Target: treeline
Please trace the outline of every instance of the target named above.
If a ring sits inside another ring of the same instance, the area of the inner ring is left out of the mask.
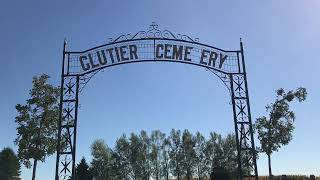
[[[199,132],[193,134],[186,130],[182,131],[173,129],[168,136],[164,133],[158,130],[152,131],[150,135],[145,131],[142,131],[138,134],[132,133],[128,136],[125,134],[118,138],[113,149],[109,148],[102,140],[96,140],[91,147],[92,161],[89,168],[84,159],[77,165],[77,179],[80,180],[94,177],[98,180],[128,180],[148,180],[152,179],[159,180],[165,179],[166,180],[174,178],[179,180],[184,179],[190,180],[194,178],[201,180],[209,177],[213,169],[218,167],[226,170],[231,174],[235,174],[237,166],[237,155],[235,137],[232,133],[224,137],[217,133],[212,132],[207,139]]]

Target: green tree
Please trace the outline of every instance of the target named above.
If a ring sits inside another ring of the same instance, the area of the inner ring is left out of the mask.
[[[228,134],[224,139],[221,135],[214,132],[211,132],[208,140],[206,144],[205,154],[208,159],[210,165],[209,165],[207,169],[208,174],[210,174],[212,169],[217,168],[223,168],[227,170],[229,172],[236,172],[237,164],[237,153],[236,142],[236,138],[234,134]]]
[[[132,169],[132,179],[139,180],[145,180],[150,178],[151,173],[150,154],[151,150],[150,145],[150,140],[148,136],[145,131],[141,131],[140,135],[135,135],[137,134],[131,133],[129,140],[129,163]]]
[[[90,180],[92,179],[90,170],[89,166],[86,161],[84,157],[83,157],[78,165],[77,164],[76,171],[76,180]]]
[[[207,150],[207,145],[205,137],[199,132],[197,132],[194,138],[194,142],[195,144],[194,148],[195,152],[195,159],[196,157],[195,164],[195,172],[198,178],[198,180],[202,180],[206,177],[208,176],[208,172],[210,172],[210,162],[211,162],[208,158],[206,154],[208,154],[211,152],[206,152]]]
[[[171,143],[170,145],[170,139],[166,137],[165,137],[163,141],[162,148],[162,152],[161,169],[161,173],[162,177],[165,177],[165,180],[169,180],[170,168],[170,157],[169,155]]]
[[[211,163],[211,166],[210,171],[214,168],[217,167],[221,167],[222,165],[223,154],[222,145],[222,137],[221,135],[214,132],[211,132],[209,138],[207,142],[207,146],[206,155]],[[208,172],[210,173],[212,172]]]
[[[213,180],[231,180],[233,179],[231,174],[227,169],[219,167],[215,167],[217,168],[214,168],[210,176],[210,179]]]
[[[207,169],[206,173],[209,175],[214,167],[214,163],[215,159],[213,152],[214,154],[214,144],[216,136],[213,135],[215,134],[211,132],[209,138],[205,141],[205,145],[204,154],[207,162],[208,162],[207,166],[206,170]]]
[[[182,139],[181,148],[183,157],[182,160],[182,168],[186,177],[187,180],[192,180],[193,175],[195,170],[196,156],[196,154],[194,148],[195,144],[194,141],[193,136],[188,130],[184,130],[183,134],[182,135]]]
[[[20,164],[18,158],[15,154],[13,150],[10,148],[4,148],[0,153],[0,179],[3,180],[20,180]]]
[[[49,76],[45,74],[38,77],[34,77],[32,82],[33,86],[29,92],[30,98],[27,99],[25,105],[17,104],[16,107],[18,114],[15,119],[15,121],[18,125],[17,130],[17,137],[15,142],[18,146],[18,157],[23,164],[28,168],[30,168],[31,164],[30,160],[33,159],[33,168],[32,179],[34,180],[36,173],[37,161],[41,161],[44,162],[46,157],[53,154],[56,150],[57,134],[57,127],[59,115],[59,103],[58,103],[60,92],[60,88],[55,86],[48,83]]]
[[[91,171],[93,176],[98,180],[103,180],[107,179],[109,180],[113,180],[117,179],[117,175],[113,166],[114,166],[115,161],[112,150],[111,149],[107,147],[103,140],[100,139],[95,141],[94,142],[91,146],[91,153],[93,157],[91,164]]]
[[[183,153],[182,150],[181,146],[182,142],[181,135],[181,131],[179,130],[172,129],[170,133],[169,140],[170,138],[170,150],[169,154],[170,160],[170,165],[171,173],[172,175],[177,177],[177,180],[181,180],[184,172],[182,168]]]
[[[142,169],[142,165],[144,160],[144,156],[142,153],[142,144],[139,138],[139,136],[133,133],[131,133],[130,139],[129,137],[130,142],[129,147],[130,145],[130,151],[129,158],[130,162],[133,172],[133,178],[134,180],[138,179],[142,179],[143,175]]]
[[[150,140],[151,142],[151,176],[156,180],[160,180],[161,178],[162,172],[161,174],[162,166],[163,164],[164,166],[163,160],[166,158],[162,156],[167,154],[164,154],[163,152],[164,148],[164,144],[165,134],[160,131],[161,130],[155,130],[157,131],[152,131]]]
[[[120,177],[123,179],[134,179],[134,175],[133,168],[131,162],[131,154],[130,143],[125,134],[124,134],[118,139],[117,139],[115,148],[114,153],[115,151],[116,162],[117,166],[116,166],[120,173]]]
[[[152,151],[150,138],[149,137],[147,133],[144,130],[140,132],[139,138],[141,142],[141,151],[142,159],[139,160],[141,160],[141,164],[140,164],[142,168],[142,180],[149,180],[149,179],[151,175],[151,151]]]
[[[234,134],[229,134],[223,138],[222,141],[221,147],[223,152],[223,155],[221,161],[221,167],[225,168],[228,172],[235,174],[237,170],[237,151],[236,142],[236,138]],[[243,167],[242,166],[243,171],[245,171],[250,167],[244,167],[245,165],[245,163]],[[250,169],[249,171],[251,171]]]
[[[300,88],[286,92],[281,88],[276,91],[276,97],[275,101],[266,106],[266,110],[269,114],[268,117],[264,116],[257,118],[255,125],[255,129],[258,133],[258,138],[260,141],[261,147],[261,151],[267,154],[268,158],[269,174],[270,178],[272,175],[271,160],[271,156],[273,152],[278,151],[282,146],[286,145],[291,141],[292,137],[292,133],[294,129],[294,124],[295,116],[294,112],[290,108],[289,103],[294,100],[298,100],[298,102],[302,102],[306,99],[307,93],[306,88]]]

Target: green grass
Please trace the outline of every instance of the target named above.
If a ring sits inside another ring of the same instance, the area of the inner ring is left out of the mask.
[[[306,180],[304,179],[309,178],[309,176],[303,175],[287,175],[287,179],[290,180]],[[267,176],[259,176],[259,180],[269,180],[269,177]],[[276,176],[275,175],[274,180],[281,180],[281,176]],[[245,180],[254,180],[254,178],[248,178]],[[316,180],[320,180],[320,177],[316,177]]]

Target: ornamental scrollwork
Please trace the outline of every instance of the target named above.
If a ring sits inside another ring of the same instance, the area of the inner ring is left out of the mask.
[[[185,41],[194,42],[199,42],[199,39],[197,38],[191,38],[190,36],[182,34],[175,34],[168,30],[160,30],[158,24],[155,23],[155,22],[151,22],[153,23],[149,26],[149,30],[145,31],[140,31],[134,34],[125,34],[121,35],[116,38],[109,38],[110,43],[120,42],[122,41],[140,39],[150,39],[154,38],[167,39],[181,40]]]

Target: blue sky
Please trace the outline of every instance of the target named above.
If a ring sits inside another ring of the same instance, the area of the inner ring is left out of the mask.
[[[293,89],[300,86],[306,87],[309,93],[307,101],[302,104],[293,103],[292,108],[296,113],[294,137],[291,143],[272,156],[274,174],[313,174],[320,175],[320,157],[319,153],[320,145],[318,128],[320,124],[318,113],[320,104],[319,68],[320,64],[318,55],[320,35],[320,1],[314,0],[303,1],[293,0],[244,1],[182,0],[167,0],[157,1],[151,0],[95,1],[19,1],[15,0],[7,1],[2,0],[0,8],[0,65],[0,115],[0,148],[8,146],[16,149],[13,143],[16,135],[14,120],[16,113],[14,106],[18,103],[24,103],[31,85],[31,78],[45,72],[52,77],[51,82],[58,85],[60,79],[63,38],[68,39],[68,50],[84,50],[107,42],[108,38],[145,29],[154,21],[158,23],[161,29],[165,29],[199,38],[200,42],[228,50],[239,49],[239,38],[242,37],[244,44],[253,119],[265,114],[265,105],[274,99],[274,91],[278,88]],[[102,138],[111,146],[122,133],[138,132],[143,129],[149,131],[159,129],[168,133],[172,128],[181,129],[189,129],[193,132],[199,131],[206,135],[212,130],[222,134],[233,132],[232,109],[227,90],[218,78],[201,68],[188,65],[167,63],[147,63],[111,67],[96,75],[81,95],[80,102],[77,158],[84,156],[90,158],[89,146],[96,138]],[[37,176],[39,180],[54,179],[55,154],[44,163],[39,164]],[[267,163],[265,155],[261,154],[258,162],[259,174],[267,174]],[[22,179],[31,179],[31,170],[22,168]]]

